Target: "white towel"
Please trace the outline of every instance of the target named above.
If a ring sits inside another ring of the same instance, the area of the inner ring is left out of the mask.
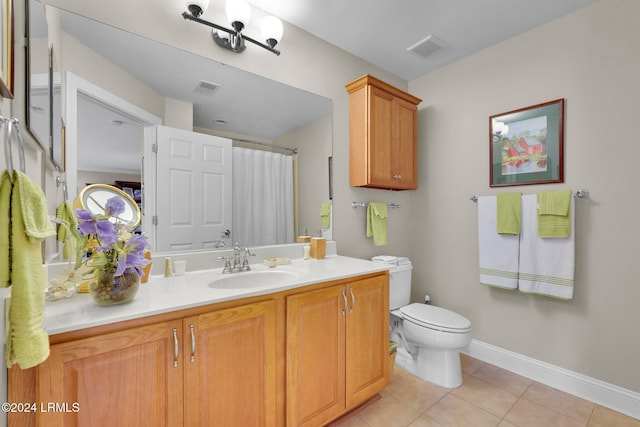
[[[536,194],[522,196],[522,228],[520,236],[520,263],[519,288],[522,292],[539,294],[567,300],[573,298],[575,257],[575,223],[574,198],[571,199],[570,213],[571,223],[571,234],[569,238],[539,238],[537,231],[537,201]]]
[[[494,286],[507,289],[517,289],[518,284],[519,236],[515,235],[498,234],[496,230],[497,210],[497,196],[480,196],[478,200],[478,226],[479,250],[480,284]]]

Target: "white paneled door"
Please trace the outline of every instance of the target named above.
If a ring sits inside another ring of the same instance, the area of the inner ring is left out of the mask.
[[[225,230],[232,230],[232,143],[230,139],[161,126],[156,128],[157,153],[155,189],[156,201],[156,251],[170,251],[213,248]]]

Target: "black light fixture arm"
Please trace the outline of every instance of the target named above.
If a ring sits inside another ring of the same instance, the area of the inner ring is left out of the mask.
[[[201,19],[195,16],[188,12],[183,12],[182,15],[184,19],[190,20],[213,28],[219,30],[226,32],[230,34],[240,35],[240,32],[238,32],[233,29],[226,28],[217,24]],[[272,47],[262,43],[242,33],[241,37],[243,40],[248,41],[265,49],[273,53],[278,56],[280,55],[280,51]]]

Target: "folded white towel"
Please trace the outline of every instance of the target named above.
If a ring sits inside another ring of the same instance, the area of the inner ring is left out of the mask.
[[[393,262],[397,261],[397,257],[395,256],[382,255],[378,255],[371,258],[372,261],[387,262]]]
[[[522,292],[539,294],[564,299],[572,299],[574,287],[575,252],[575,216],[574,207],[575,199],[571,199],[570,213],[572,234],[567,238],[539,238],[537,230],[537,198],[534,194],[522,196],[522,228],[520,236],[520,261],[519,288]]]
[[[480,281],[481,284],[516,290],[518,285],[519,235],[498,234],[496,230],[497,196],[480,196],[478,200],[478,226]]]

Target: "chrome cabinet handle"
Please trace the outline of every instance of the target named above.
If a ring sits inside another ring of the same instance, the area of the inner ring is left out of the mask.
[[[177,333],[177,328],[173,328],[174,349],[174,356],[173,367],[176,368],[178,367],[179,349],[179,343]]]
[[[194,325],[190,325],[191,341],[191,353],[190,360],[192,363],[195,362],[196,341],[194,329]]]
[[[355,306],[355,298],[352,287],[351,289],[350,287],[349,291],[351,295],[352,304],[350,309],[350,313],[352,313]]]
[[[344,289],[342,290],[342,294],[344,302],[344,307],[342,311],[342,314],[343,316],[346,315],[347,301],[346,293]]]

